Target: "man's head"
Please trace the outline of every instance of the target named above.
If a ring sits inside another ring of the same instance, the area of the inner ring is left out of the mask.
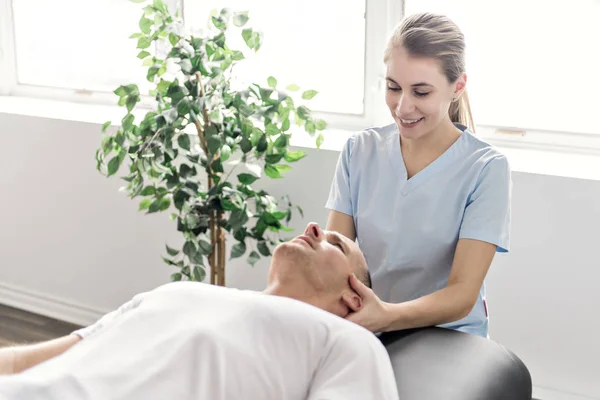
[[[324,231],[315,223],[310,223],[303,234],[288,242],[279,245],[274,251],[269,273],[269,285],[268,292],[298,299],[343,317],[352,311],[358,311],[362,306],[362,298],[349,286],[349,277],[353,274],[367,286],[371,287],[370,278],[365,260],[357,245],[345,236],[333,231]]]

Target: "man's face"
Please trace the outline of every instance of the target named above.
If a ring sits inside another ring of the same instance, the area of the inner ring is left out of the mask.
[[[330,231],[324,231],[315,223],[309,223],[303,234],[286,243],[280,245],[275,249],[269,278],[287,279],[286,285],[304,284],[307,297],[312,297],[310,302],[319,307],[343,317],[351,311],[357,311],[362,305],[361,298],[349,287],[349,276],[354,273],[358,278],[366,275],[366,262],[357,245],[346,237],[336,232]]]

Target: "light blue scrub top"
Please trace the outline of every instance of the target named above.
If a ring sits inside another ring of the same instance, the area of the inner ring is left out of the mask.
[[[447,151],[409,180],[401,152],[399,134],[396,124],[388,126],[366,130],[351,137],[341,152],[326,207],[353,217],[359,246],[365,256],[372,277],[373,291],[385,302],[399,303],[422,297],[445,287],[451,270],[456,246],[459,239],[467,238],[496,244],[498,252],[507,252],[509,248],[511,181],[509,165],[505,156],[488,144],[474,136],[465,126],[455,124],[463,133]],[[461,320],[440,326],[485,337],[489,336],[485,284],[481,288],[476,304],[469,315]]]

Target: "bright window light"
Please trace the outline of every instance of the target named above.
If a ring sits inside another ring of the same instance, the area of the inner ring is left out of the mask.
[[[468,85],[475,124],[553,131],[600,134],[600,125],[598,119],[600,84],[600,0],[559,1],[555,0],[512,0],[496,1],[466,0],[407,0],[405,4],[406,15],[423,11],[431,11],[446,14],[456,22],[466,36]]]
[[[242,80],[266,85],[267,78],[271,75],[277,78],[279,85],[285,88],[288,84],[296,84],[304,90],[316,90],[320,93],[310,102],[310,107],[317,111],[345,114],[362,114],[364,110],[365,32],[365,0],[324,1],[320,0],[280,0],[276,1],[254,0],[186,0],[184,4],[184,14],[187,27],[201,29],[206,27],[212,10],[220,10],[225,7],[238,11],[249,11],[249,25],[264,33],[263,45],[258,52],[240,63],[236,75]],[[240,36],[236,46],[241,50],[244,45]]]

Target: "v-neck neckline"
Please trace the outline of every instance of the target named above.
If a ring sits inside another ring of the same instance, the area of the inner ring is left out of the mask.
[[[438,157],[424,168],[408,179],[408,174],[404,160],[401,147],[399,134],[397,130],[394,134],[389,136],[387,145],[388,151],[388,156],[393,168],[397,173],[402,185],[401,191],[402,195],[407,195],[428,179],[443,170],[459,158],[466,146],[467,137],[469,133],[467,129],[463,129],[457,126],[462,132],[461,136],[445,151]]]

